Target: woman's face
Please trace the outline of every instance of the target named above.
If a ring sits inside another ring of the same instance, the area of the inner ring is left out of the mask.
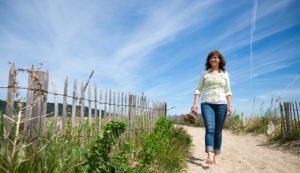
[[[213,55],[213,56],[209,58],[210,65],[213,67],[218,67],[220,62],[220,59],[217,55]]]

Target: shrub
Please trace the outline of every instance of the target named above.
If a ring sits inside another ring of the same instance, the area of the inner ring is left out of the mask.
[[[149,172],[179,172],[183,170],[186,165],[186,159],[188,156],[188,152],[190,148],[191,144],[191,137],[183,128],[179,127],[174,127],[172,121],[166,118],[160,118],[156,123],[154,131],[151,133],[144,133],[142,137],[141,147],[142,147],[139,157],[144,168],[145,167],[149,167]]]
[[[112,149],[115,147],[116,150],[120,149],[116,145],[117,141],[120,136],[124,132],[126,128],[126,124],[123,122],[110,121],[109,123],[105,125],[101,134],[96,136],[92,141],[85,154],[86,161],[84,165],[88,165],[88,172],[124,172],[128,167],[124,168],[124,165],[129,165],[128,160],[125,155],[125,151],[126,147],[130,147],[126,144],[124,144],[119,151],[112,153]]]

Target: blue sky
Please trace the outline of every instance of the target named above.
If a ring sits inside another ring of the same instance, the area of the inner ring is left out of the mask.
[[[0,0],[0,86],[7,86],[7,80],[9,68],[8,61],[15,62],[17,67],[27,67],[43,62],[43,69],[49,70],[50,75],[56,83],[59,92],[62,93],[64,78],[68,75],[70,84],[75,79],[82,81],[87,79],[91,71],[96,70],[90,83],[95,84],[100,88],[110,88],[114,90],[131,92],[137,94],[144,92],[146,96],[152,100],[163,100],[168,102],[169,107],[177,106],[169,111],[169,115],[187,113],[192,105],[194,91],[198,83],[200,73],[204,68],[205,58],[209,52],[216,49],[223,53],[227,61],[226,68],[230,75],[233,98],[233,107],[238,113],[243,112],[248,116],[253,112],[253,104],[256,113],[267,108],[270,104],[270,99],[280,97],[280,101],[293,100],[300,100],[300,0],[283,0],[279,1],[269,0],[247,0],[241,1],[231,0],[221,1],[217,0],[195,1],[174,0],[144,1],[137,0],[119,1],[98,1],[44,0],[30,1]],[[18,80],[21,86],[26,86],[26,74],[20,74]],[[0,98],[5,99],[7,91],[0,89]]]

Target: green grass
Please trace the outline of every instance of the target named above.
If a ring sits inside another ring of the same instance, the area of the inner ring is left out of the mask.
[[[35,147],[20,128],[20,123],[15,123],[14,127],[8,139],[3,136],[3,115],[0,113],[0,172],[5,172],[16,173],[20,172],[24,173],[35,172],[71,172],[144,172],[182,172],[186,166],[186,160],[191,144],[191,138],[184,129],[178,127],[174,127],[172,122],[168,119],[164,118],[160,118],[155,125],[155,129],[151,131],[144,131],[142,137],[138,138],[137,143],[122,137],[127,127],[127,121],[111,121],[102,126],[101,133],[94,133],[90,136],[90,129],[85,122],[85,134],[80,138],[80,127],[76,127],[75,129],[71,129],[71,124],[68,119],[65,136],[58,133],[53,133],[52,128],[53,124],[48,122],[45,135],[40,137],[35,141],[39,144]]]

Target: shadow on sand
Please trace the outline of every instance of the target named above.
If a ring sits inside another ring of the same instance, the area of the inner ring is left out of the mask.
[[[200,166],[205,170],[209,169],[209,166],[201,164],[201,161],[204,161],[206,159],[195,158],[197,157],[191,156],[188,158],[188,162],[197,166]]]
[[[296,139],[298,140],[289,141],[284,143],[276,142],[265,142],[261,144],[256,145],[259,146],[266,147],[268,148],[276,150],[281,150],[281,151],[290,153],[297,156],[300,156],[300,139]]]

